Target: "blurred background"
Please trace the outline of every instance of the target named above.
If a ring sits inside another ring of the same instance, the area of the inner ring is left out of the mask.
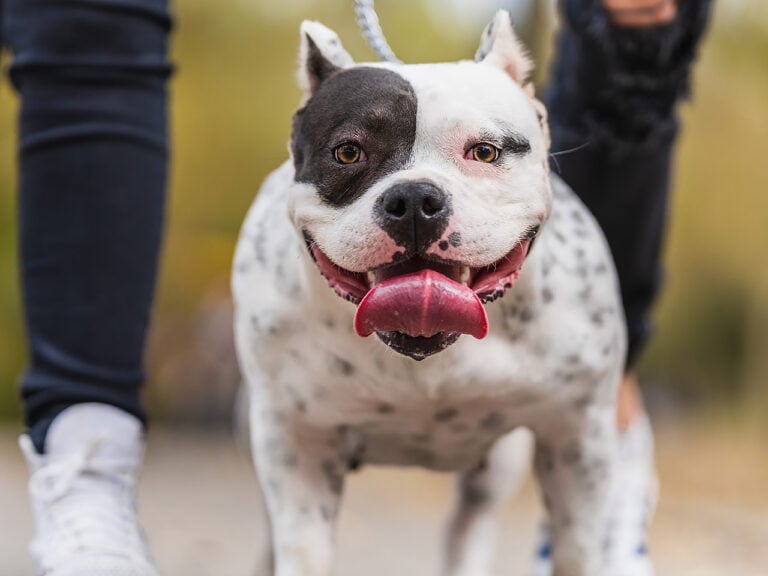
[[[764,0],[719,0],[694,74],[694,100],[682,108],[683,134],[679,148],[666,258],[668,272],[664,294],[657,309],[657,333],[642,362],[642,381],[665,444],[662,449],[685,491],[706,466],[727,465],[738,483],[710,485],[711,494],[732,494],[767,513],[768,455],[764,447],[768,434],[768,167],[768,13]],[[168,225],[152,330],[147,355],[149,380],[145,395],[156,422],[210,430],[228,426],[239,381],[231,338],[230,265],[240,224],[265,175],[286,159],[290,119],[300,97],[294,80],[299,22],[304,18],[318,19],[335,29],[352,55],[360,62],[374,58],[359,35],[349,0],[177,0],[173,58],[179,68],[172,85],[173,160]],[[377,7],[390,44],[404,62],[421,62],[472,58],[483,26],[501,5],[511,9],[538,64],[537,82],[544,84],[556,20],[550,2],[502,0],[380,0]],[[16,382],[26,356],[17,276],[15,138],[14,120],[18,103],[7,82],[0,84],[0,420],[14,436],[20,429]],[[762,523],[759,534],[768,542],[768,528]],[[705,569],[671,574],[710,574]],[[742,567],[739,574],[766,574]],[[712,451],[694,452],[700,442]],[[679,455],[693,452],[690,460],[680,461]]]
[[[222,2],[183,0],[176,3],[177,25],[173,57],[179,69],[172,86],[173,158],[168,228],[148,357],[148,400],[155,416],[188,421],[214,421],[227,418],[238,377],[232,352],[228,282],[231,260],[240,223],[264,176],[286,158],[290,119],[300,97],[294,79],[299,23],[303,17],[318,19],[337,30],[353,57],[362,61],[374,58],[359,35],[348,0],[229,0]],[[764,255],[768,244],[768,64],[768,9],[761,0],[720,0],[694,75],[694,102],[683,107],[683,136],[678,152],[671,227],[666,254],[668,269],[666,289],[657,312],[657,332],[641,369],[648,392],[690,410],[728,412],[758,420],[768,413],[768,266]],[[378,7],[385,30],[397,54],[408,63],[472,57],[482,27],[502,2],[498,0],[426,0],[414,1],[382,0]],[[17,276],[14,97],[6,82],[0,92],[0,418],[16,418],[19,412],[15,382],[26,361]],[[538,84],[545,82],[554,21],[550,3],[508,1],[536,58]]]

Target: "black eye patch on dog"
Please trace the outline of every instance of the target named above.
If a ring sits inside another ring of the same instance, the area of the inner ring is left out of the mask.
[[[291,145],[294,160],[296,181],[314,185],[325,203],[340,207],[350,205],[378,180],[406,166],[410,160],[416,135],[417,98],[413,87],[403,77],[392,71],[370,67],[356,67],[335,73],[321,84],[303,108],[294,115],[292,128]],[[334,156],[334,149],[347,141],[362,147],[364,155],[361,161],[350,164],[340,164]]]

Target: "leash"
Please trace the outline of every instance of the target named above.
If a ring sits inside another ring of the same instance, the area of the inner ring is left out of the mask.
[[[384,61],[401,64],[402,63],[394,54],[387,41],[380,26],[379,19],[374,7],[374,0],[354,0],[354,8],[357,22],[361,29],[362,35],[379,58]]]

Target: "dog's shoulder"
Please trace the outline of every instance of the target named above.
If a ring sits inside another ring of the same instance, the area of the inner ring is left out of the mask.
[[[512,339],[517,337],[546,342],[546,357],[559,367],[580,358],[583,370],[602,371],[624,354],[625,331],[618,279],[610,250],[598,222],[576,194],[557,175],[552,175],[553,204],[551,216],[541,231],[517,286],[500,302],[504,315],[504,324]]]
[[[540,239],[545,246],[542,267],[543,277],[548,277],[553,290],[566,294],[585,304],[598,303],[605,305],[619,305],[619,285],[611,252],[599,223],[579,197],[561,178],[553,174],[551,178],[553,197],[552,212]]]
[[[236,273],[239,267],[243,267],[253,261],[263,263],[265,257],[264,248],[261,241],[268,239],[267,230],[277,232],[283,228],[288,229],[290,224],[287,217],[286,202],[286,191],[293,181],[294,169],[291,161],[286,161],[279,167],[269,174],[258,191],[248,211],[240,231],[234,260]],[[259,242],[252,242],[259,235]]]
[[[276,319],[285,314],[290,314],[291,303],[300,299],[303,288],[297,263],[301,261],[301,241],[290,222],[287,209],[287,189],[293,184],[293,165],[287,161],[267,177],[251,206],[240,232],[234,258],[232,277],[232,291],[238,317],[250,318],[252,322],[259,322],[258,317],[266,315]]]

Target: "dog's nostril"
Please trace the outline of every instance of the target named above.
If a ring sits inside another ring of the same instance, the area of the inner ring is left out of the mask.
[[[445,204],[444,198],[440,197],[426,196],[422,202],[422,213],[427,216],[433,216],[444,208]]]
[[[401,196],[397,196],[389,199],[385,205],[385,209],[386,213],[394,217],[398,218],[402,218],[407,213],[407,208],[405,199]]]

